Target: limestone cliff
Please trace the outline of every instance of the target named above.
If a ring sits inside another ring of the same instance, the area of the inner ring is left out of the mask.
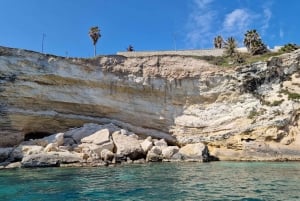
[[[266,62],[259,62],[234,68],[221,68],[208,63],[195,57],[179,56],[152,56],[127,58],[123,56],[106,56],[90,59],[66,58],[32,52],[23,50],[0,47],[0,147],[14,146],[25,139],[34,138],[40,138],[53,133],[65,131],[73,127],[78,127],[86,123],[111,123],[141,135],[164,138],[171,143],[186,144],[206,141],[212,154],[224,160],[300,160],[300,137],[298,125],[299,118],[300,82],[299,67],[300,51],[275,57]]]

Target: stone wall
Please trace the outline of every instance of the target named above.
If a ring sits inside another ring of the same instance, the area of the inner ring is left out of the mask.
[[[135,57],[154,56],[172,55],[187,56],[222,56],[224,52],[224,49],[205,49],[201,50],[188,50],[168,51],[144,51],[124,52],[117,52],[117,55],[121,55],[127,57]],[[237,48],[237,52],[238,51],[242,53],[246,53],[247,52],[247,48],[245,47],[239,47],[241,48]],[[283,46],[276,46],[272,49],[269,50],[272,52],[277,52]]]
[[[120,55],[128,57],[139,57],[148,56],[169,55],[173,55],[192,56],[222,56],[224,51],[224,49],[206,49],[204,50],[187,50],[169,51],[143,51],[125,52],[117,52],[117,55]]]

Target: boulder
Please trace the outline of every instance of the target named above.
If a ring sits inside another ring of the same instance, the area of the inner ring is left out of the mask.
[[[64,138],[71,138],[78,144],[81,140],[82,139],[93,134],[98,131],[106,128],[107,129],[108,129],[110,133],[111,133],[119,129],[118,127],[112,124],[98,125],[99,124],[89,123],[88,124],[84,124],[83,127],[78,128],[67,131],[64,136],[66,137]]]
[[[206,155],[208,150],[206,146],[202,143],[197,143],[193,144],[188,144],[179,149],[179,153],[183,155],[185,160],[193,160],[206,161]]]
[[[7,169],[9,169],[20,168],[21,166],[21,162],[13,162],[15,163],[11,163],[4,167]]]
[[[9,158],[11,153],[12,153],[13,149],[14,148],[8,147],[10,148],[0,148],[0,163],[5,161]]]
[[[89,136],[85,137],[81,139],[81,143],[91,143],[97,145],[101,145],[105,143],[110,142],[111,138],[110,133],[108,129],[104,129],[100,130]]]
[[[100,145],[99,145],[87,143],[80,144],[79,147],[81,148],[81,152],[88,154],[90,157],[95,158],[97,157],[93,154],[97,154],[98,159],[99,158],[100,158],[102,150],[106,149],[110,151],[113,151],[114,147],[114,143],[111,141],[108,142],[104,144]]]
[[[51,153],[44,153],[28,155],[24,157],[23,158],[21,162],[22,167],[57,167],[61,165],[59,164],[64,164],[77,163],[81,161],[82,160],[80,156],[79,155],[68,152],[57,152],[53,153],[49,152]]]
[[[145,154],[146,153],[153,147],[153,144],[151,136],[148,137],[140,144]]]
[[[78,142],[74,142],[76,141],[70,137],[65,137],[64,140],[64,146],[70,146],[78,144],[76,143]]]
[[[33,145],[25,145],[21,146],[15,149],[14,151],[18,152],[18,150],[15,150],[19,148],[23,155],[27,155],[38,154],[43,152],[44,148],[43,146]]]
[[[89,124],[84,124],[83,127],[72,129],[66,132],[65,134],[65,138],[71,138],[78,144],[82,138],[86,137],[90,135],[91,135],[97,131],[102,129],[103,127],[104,126],[92,123],[87,123]]]
[[[120,155],[122,155],[128,157],[132,160],[136,160],[144,157],[144,152],[142,148],[138,139],[135,138],[137,137],[132,137],[130,134],[129,136],[121,134],[121,132],[119,131],[117,131],[112,134],[112,137],[116,147],[116,153]]]
[[[111,151],[107,149],[103,149],[101,152],[101,159],[104,161],[112,161],[114,157],[114,153]]]
[[[60,146],[64,144],[64,133],[59,133],[52,135],[42,138],[42,140],[44,140],[47,144],[54,143],[58,145],[56,146]]]
[[[154,148],[153,146],[149,152],[156,153],[154,154],[161,155],[162,153],[162,148],[158,146],[154,146]]]
[[[167,147],[168,145],[166,141],[164,140],[166,139],[162,139],[154,141],[154,145],[156,146]]]
[[[48,144],[44,149],[44,152],[57,152],[59,149],[56,143],[52,143]]]
[[[156,146],[155,146],[149,151],[148,152],[146,157],[146,161],[149,162],[157,162],[162,161],[163,158],[161,154],[162,152],[161,148]]]
[[[166,159],[169,161],[180,161],[184,160],[184,156],[180,153],[178,152],[173,155],[172,156],[170,159]]]
[[[179,147],[177,146],[169,146],[167,147],[162,147],[162,155],[164,159],[171,159],[173,155],[179,152]]]

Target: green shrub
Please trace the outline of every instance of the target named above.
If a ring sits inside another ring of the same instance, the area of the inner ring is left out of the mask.
[[[285,44],[279,51],[283,53],[286,53],[291,52],[295,50],[299,49],[299,46],[295,45],[297,44],[287,43],[289,44]]]

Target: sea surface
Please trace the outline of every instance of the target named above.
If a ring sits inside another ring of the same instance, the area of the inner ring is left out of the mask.
[[[151,201],[160,200],[172,201],[177,200],[231,200],[300,200],[300,162],[224,162],[202,163],[189,163],[158,163],[138,165],[134,164],[111,167],[85,168],[44,168],[26,169],[0,170],[0,200],[29,201],[61,201],[71,201],[78,200],[82,201],[107,200],[138,200],[136,201],[147,200]]]

